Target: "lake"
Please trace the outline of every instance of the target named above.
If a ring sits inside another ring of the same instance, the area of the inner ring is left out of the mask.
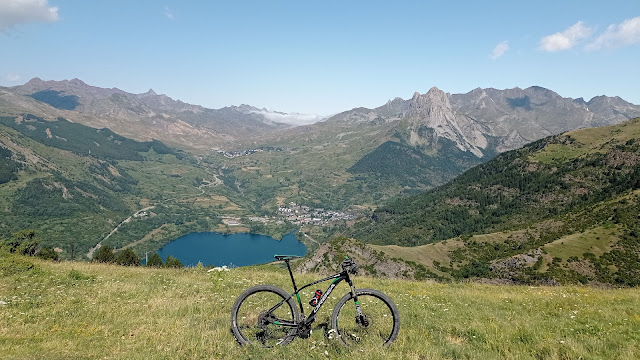
[[[306,246],[297,240],[294,232],[284,236],[280,241],[268,236],[248,233],[230,234],[224,234],[209,232],[191,233],[170,242],[160,249],[158,253],[164,261],[170,255],[178,259],[184,266],[195,266],[199,261],[205,266],[211,265],[216,266],[246,266],[266,263],[274,261],[273,255],[297,255],[304,256],[306,252]]]

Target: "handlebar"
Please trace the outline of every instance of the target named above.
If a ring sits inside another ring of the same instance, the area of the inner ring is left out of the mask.
[[[347,271],[351,274],[356,275],[358,271],[358,266],[353,260],[348,257],[345,257],[345,259],[342,263],[341,266],[343,270],[343,271]]]

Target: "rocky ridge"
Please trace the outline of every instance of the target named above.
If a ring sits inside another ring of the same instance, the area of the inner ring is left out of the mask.
[[[438,148],[438,142],[442,139],[453,141],[458,149],[470,152],[478,158],[518,148],[530,142],[552,135],[581,128],[613,125],[640,116],[640,106],[632,104],[618,97],[597,96],[587,102],[582,99],[565,98],[550,90],[535,85],[526,89],[515,88],[502,90],[477,88],[465,94],[448,94],[433,86],[426,94],[415,93],[409,100],[396,98],[375,109],[357,108],[336,115],[327,121],[331,122],[377,125],[397,122],[396,129],[400,135],[400,140],[427,150],[434,150]]]
[[[216,109],[210,109],[197,105],[188,104],[157,93],[151,89],[147,93],[131,94],[117,88],[102,88],[88,85],[79,79],[56,81],[45,81],[35,78],[21,86],[0,89],[0,104],[5,112],[19,113],[24,112],[51,119],[61,117],[98,128],[107,127],[123,135],[141,140],[160,139],[168,143],[185,147],[209,148],[238,139],[287,128],[291,125],[274,121],[261,114],[262,110],[248,105],[232,106]]]

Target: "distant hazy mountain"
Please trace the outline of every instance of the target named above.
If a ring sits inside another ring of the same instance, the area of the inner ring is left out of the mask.
[[[448,94],[434,87],[425,94],[416,93],[408,100],[397,98],[375,109],[358,108],[335,115],[326,122],[330,125],[339,122],[368,126],[360,128],[366,131],[374,126],[392,123],[395,133],[395,140],[432,154],[450,141],[459,151],[468,153],[479,159],[522,146],[527,143],[544,137],[579,128],[616,124],[640,115],[640,106],[631,104],[617,97],[598,96],[587,102],[582,99],[563,98],[554,92],[540,87],[518,88],[502,90],[478,88],[465,94]],[[94,127],[107,127],[118,133],[141,140],[159,139],[182,147],[203,149],[235,141],[242,141],[280,132],[296,125],[306,125],[323,119],[315,115],[290,114],[243,105],[212,109],[185,103],[151,91],[140,94],[131,94],[116,88],[107,89],[88,85],[79,79],[59,81],[45,81],[35,78],[23,85],[9,88],[0,88],[0,109],[5,112],[21,112],[52,118],[59,116]]]
[[[59,81],[45,81],[35,78],[23,85],[10,88],[0,88],[0,107],[3,111],[26,112],[45,117],[54,117],[59,116],[94,127],[107,127],[121,134],[144,140],[155,138],[188,148],[210,148],[226,142],[257,136],[290,127],[290,123],[308,123],[310,117],[306,115],[272,112],[247,105],[231,106],[218,109],[210,109],[176,100],[164,95],[156,94],[153,90],[140,94],[131,94],[116,88],[108,89],[91,86],[78,79]],[[40,103],[46,103],[53,108],[45,107]]]

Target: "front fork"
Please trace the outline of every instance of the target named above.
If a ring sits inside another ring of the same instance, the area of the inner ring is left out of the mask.
[[[348,282],[350,286],[351,293],[355,303],[356,309],[356,323],[364,327],[368,326],[368,321],[364,315],[362,311],[361,305],[358,299],[355,286],[354,286],[352,281],[349,278]]]

